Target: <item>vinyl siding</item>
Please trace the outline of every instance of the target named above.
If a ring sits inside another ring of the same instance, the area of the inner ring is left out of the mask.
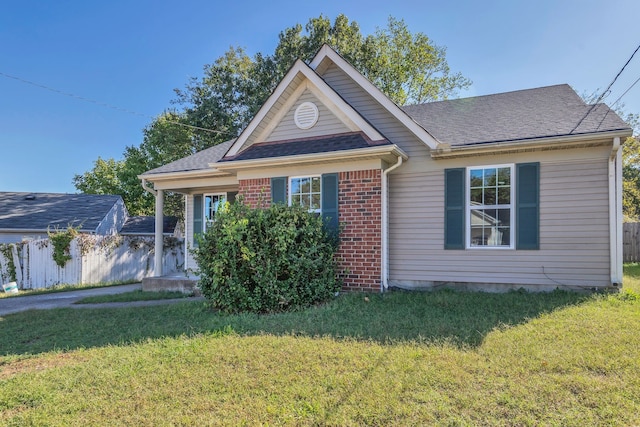
[[[301,96],[290,109],[270,135],[266,139],[266,141],[273,141],[288,140],[296,138],[304,138],[318,136],[329,135],[350,132],[350,129],[308,90],[305,90]],[[318,107],[319,113],[319,117],[317,123],[309,129],[299,129],[294,122],[294,114],[297,107],[304,102],[312,102]]]
[[[251,134],[243,145],[242,150],[257,142],[257,138],[274,118],[283,107],[287,100],[293,93],[298,85],[302,83],[304,77],[298,76],[293,79],[291,83],[283,92],[282,96],[276,101],[272,107],[266,114],[264,118],[261,122]]]
[[[421,157],[429,155],[429,150],[426,144],[420,140],[403,125],[385,108],[380,105],[374,98],[358,85],[346,74],[333,64],[325,72],[322,76],[324,80],[360,114],[367,120],[390,141],[398,145],[411,157],[417,156]],[[413,166],[405,165],[410,168]]]
[[[540,250],[486,249],[444,250],[443,216],[444,206],[444,168],[420,173],[398,173],[390,176],[390,285],[415,287],[428,286],[438,282],[464,282],[550,286],[554,287],[563,284],[574,286],[608,286],[609,280],[608,176],[607,159],[600,150],[594,150],[594,158],[581,160],[549,160],[541,162],[540,181]],[[566,149],[556,155],[568,157]],[[493,158],[486,158],[487,165],[493,163]],[[535,154],[530,152],[529,157],[535,158]],[[500,163],[508,159],[501,158]]]

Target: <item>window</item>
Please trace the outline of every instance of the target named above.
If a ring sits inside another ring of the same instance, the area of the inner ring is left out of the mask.
[[[513,238],[512,227],[514,223],[513,194],[512,178],[513,174],[513,164],[467,169],[467,213],[466,217],[467,237],[466,246],[470,248],[476,247],[513,248]]]
[[[291,177],[289,180],[289,205],[299,205],[306,208],[311,212],[321,213],[321,176],[310,176],[308,177]]]
[[[448,169],[444,170],[444,249],[459,250],[474,248],[508,248],[522,250],[539,250],[540,243],[540,163],[518,163],[517,164]]]
[[[225,203],[226,199],[226,194],[205,194],[203,206],[204,210],[203,214],[204,222],[204,232],[206,229],[213,221],[215,217],[215,214],[221,205]]]

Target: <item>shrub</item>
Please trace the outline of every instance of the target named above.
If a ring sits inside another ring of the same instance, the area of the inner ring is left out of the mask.
[[[265,209],[250,209],[240,200],[227,205],[216,213],[215,220],[198,239],[198,246],[193,252],[200,274],[199,287],[212,306],[226,312],[277,312],[304,307],[330,299],[340,288],[334,256],[338,246],[337,237],[325,229],[322,218],[299,207],[291,207],[277,204]]]

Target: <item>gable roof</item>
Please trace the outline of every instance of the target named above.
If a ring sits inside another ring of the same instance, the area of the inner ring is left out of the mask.
[[[315,137],[271,142],[257,143],[252,145],[235,156],[228,156],[222,159],[220,162],[250,160],[310,154],[315,154],[367,148],[384,145],[392,145],[388,140],[374,141],[369,140],[363,132],[353,132],[344,134],[330,135],[322,137]]]
[[[141,234],[150,235],[154,235],[155,231],[155,216],[136,216],[127,218],[127,219],[120,231],[120,234],[125,235],[137,235]],[[173,234],[176,228],[178,218],[174,216],[163,216],[163,234]]]
[[[384,140],[384,136],[351,106],[312,69],[309,65],[298,59],[279,83],[274,91],[261,107],[248,125],[241,133],[228,152],[227,156],[233,156],[237,154],[266,117],[270,111],[278,102],[282,102],[282,98],[289,87],[296,86],[300,89],[309,89],[336,114],[339,110],[345,123],[353,131],[363,131],[370,140]],[[280,109],[280,114],[284,114],[297,98],[294,94],[289,96]],[[295,81],[301,77],[306,81],[302,84]],[[272,121],[277,121],[280,117],[276,116]]]
[[[209,164],[219,161],[226,153],[235,141],[235,139],[221,143],[180,159],[146,172],[140,176],[154,175],[168,173],[184,172],[197,171],[206,169],[210,169]]]
[[[339,54],[328,45],[324,44],[313,59],[310,65],[314,70],[321,70],[333,63],[349,76],[355,83],[359,85],[365,90],[381,105],[388,111],[421,141],[431,149],[437,148],[439,142],[435,136],[424,126],[409,115],[386,95],[376,86]]]
[[[123,201],[120,195],[71,194],[51,193],[0,192],[0,230],[40,230],[44,232],[56,228],[65,229],[70,225],[75,227],[79,226],[81,231],[94,232],[105,218],[115,204]]]
[[[551,86],[475,97],[441,101],[402,107],[408,114],[425,127],[442,142],[455,146],[502,142],[512,142],[543,138],[628,130],[629,126],[604,104],[597,105],[580,125],[572,132],[574,128],[590,109],[568,84]]]

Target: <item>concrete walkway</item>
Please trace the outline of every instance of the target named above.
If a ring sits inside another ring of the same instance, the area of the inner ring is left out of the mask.
[[[36,295],[12,297],[0,299],[0,316],[6,315],[23,311],[30,310],[61,308],[110,308],[147,306],[169,304],[178,302],[191,301],[204,298],[184,298],[164,300],[141,301],[92,304],[73,304],[77,301],[90,296],[124,293],[142,289],[141,283],[135,284],[104,287]]]

